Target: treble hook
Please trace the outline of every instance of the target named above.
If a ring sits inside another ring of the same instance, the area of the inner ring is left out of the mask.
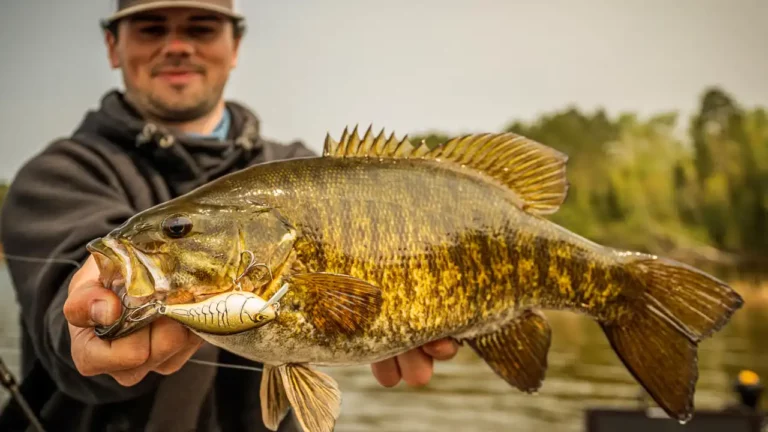
[[[140,322],[145,320],[149,318],[149,316],[142,317],[138,319],[134,318],[137,313],[144,309],[152,307],[158,308],[163,306],[161,302],[157,300],[152,301],[137,307],[132,308],[131,313],[127,316],[126,320],[129,322]]]
[[[94,330],[98,336],[104,336],[110,333],[115,328],[120,325],[125,321],[134,322],[141,322],[149,317],[139,318],[140,319],[133,318],[138,311],[148,308],[148,307],[162,305],[157,299],[145,304],[138,306],[131,306],[126,303],[125,299],[128,292],[124,292],[120,298],[122,309],[120,317],[111,325],[103,329],[96,327]]]
[[[249,263],[241,274],[234,279],[233,278],[233,282],[236,286],[238,290],[243,290],[240,282],[251,270],[257,267],[264,267],[269,275],[270,281],[274,279],[272,272],[268,265],[264,263],[255,263],[255,256],[251,250],[245,250],[244,253],[248,253],[250,257]]]

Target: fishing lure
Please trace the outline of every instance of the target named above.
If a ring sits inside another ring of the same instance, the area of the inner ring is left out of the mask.
[[[233,334],[260,327],[276,319],[278,314],[279,304],[278,302],[288,290],[288,284],[284,284],[267,302],[257,295],[247,291],[231,291],[214,296],[200,302],[188,304],[157,304],[159,313],[195,330],[206,333],[222,335]]]

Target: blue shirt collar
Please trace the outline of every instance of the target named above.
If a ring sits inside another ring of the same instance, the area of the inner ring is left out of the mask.
[[[209,138],[215,138],[221,141],[225,141],[228,135],[231,123],[231,114],[227,108],[225,108],[222,117],[217,125],[214,129],[211,134],[207,135],[194,133],[189,133],[188,135],[196,137]]]

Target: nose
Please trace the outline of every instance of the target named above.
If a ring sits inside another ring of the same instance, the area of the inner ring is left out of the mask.
[[[162,49],[162,54],[166,56],[188,56],[193,54],[194,50],[194,46],[185,36],[182,32],[169,32]]]

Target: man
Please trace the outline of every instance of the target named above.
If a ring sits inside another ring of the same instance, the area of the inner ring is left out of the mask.
[[[135,213],[189,191],[223,175],[265,161],[314,155],[300,143],[283,145],[261,138],[258,119],[244,106],[222,100],[230,71],[236,66],[244,25],[243,17],[234,12],[230,1],[120,0],[116,14],[103,23],[110,66],[121,69],[126,93],[112,91],[105,95],[98,110],[88,113],[72,137],[53,142],[20,170],[8,194],[2,216],[2,241],[7,254],[75,260],[84,264],[77,272],[63,263],[8,262],[21,308],[23,377],[41,382],[48,376],[52,392],[39,403],[43,421],[55,430],[263,430],[259,399],[260,373],[235,369],[219,369],[187,361],[191,356],[227,364],[257,365],[206,344],[177,323],[162,318],[138,333],[110,343],[94,337],[93,325],[113,323],[120,315],[121,301],[99,283],[96,266],[84,247],[87,242],[110,231]],[[381,385],[393,386],[403,379],[410,385],[423,385],[430,380],[433,358],[444,359],[454,356],[457,346],[445,340],[371,366]],[[289,417],[280,430],[294,428]]]

